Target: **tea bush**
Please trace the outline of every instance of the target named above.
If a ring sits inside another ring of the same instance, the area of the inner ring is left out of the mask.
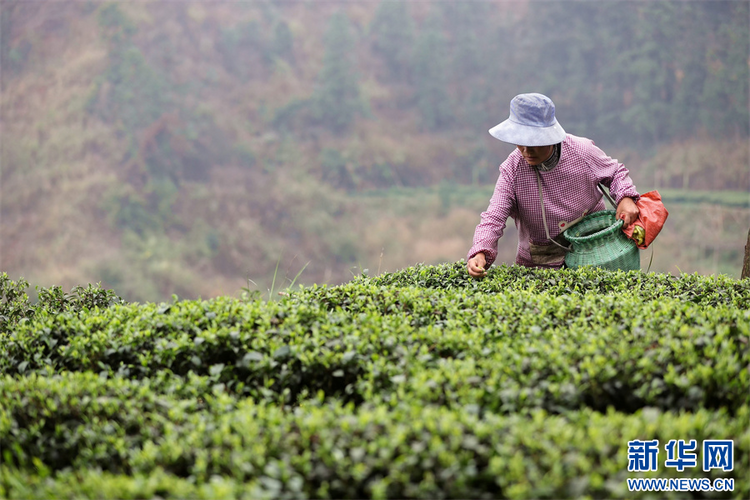
[[[467,274],[465,261],[434,266],[417,265],[394,273],[386,273],[377,277],[357,277],[352,283],[366,282],[376,285],[404,287],[414,286],[432,289],[466,289],[474,292],[501,293],[513,290],[544,291],[553,295],[576,295],[591,292],[601,294],[621,294],[634,296],[643,301],[670,298],[702,305],[726,304],[741,309],[750,309],[750,280],[737,280],[723,275],[707,276],[683,274],[677,277],[667,274],[645,273],[641,271],[609,271],[592,267],[570,270],[533,269],[520,266],[493,266],[488,271],[488,276],[482,280],[475,280]]]
[[[625,496],[628,439],[734,439],[736,498],[750,495],[750,481],[738,473],[750,465],[750,280],[684,275],[679,277],[589,269],[545,271],[500,266],[479,281],[467,277],[463,261],[439,266],[419,266],[376,277],[359,277],[344,285],[301,287],[276,302],[223,298],[128,305],[110,291],[78,288],[74,299],[55,289],[40,294],[40,305],[29,307],[17,284],[4,280],[4,316],[17,318],[0,331],[0,497],[85,497],[366,498],[521,498]],[[645,477],[724,477],[695,468],[678,474],[672,468]]]
[[[7,331],[19,322],[33,318],[36,313],[53,314],[66,311],[87,312],[95,308],[105,308],[117,303],[124,303],[123,299],[112,290],[101,288],[101,284],[94,285],[88,284],[86,288],[77,285],[67,294],[60,285],[55,285],[48,288],[37,286],[38,300],[35,304],[30,303],[26,291],[29,287],[29,282],[22,278],[15,282],[5,273],[1,273],[0,278],[0,332]]]
[[[218,389],[201,405],[191,398],[150,394],[156,387],[150,382],[125,382],[83,373],[49,378],[31,376],[22,381],[3,380],[2,398],[11,400],[0,413],[0,438],[4,449],[1,487],[12,493],[65,492],[71,488],[70,470],[80,471],[77,487],[90,491],[93,480],[85,471],[105,471],[113,484],[128,484],[124,479],[159,477],[161,481],[183,487],[159,493],[164,498],[222,483],[236,497],[241,485],[257,497],[294,498],[322,497],[353,498],[467,497],[471,498],[616,497],[624,496],[628,440],[652,438],[665,442],[677,435],[701,440],[721,436],[735,441],[735,471],[750,467],[750,409],[746,406],[731,417],[724,411],[699,410],[692,413],[675,413],[646,408],[629,415],[611,410],[605,413],[585,409],[556,416],[538,409],[505,415],[484,414],[465,408],[460,411],[414,401],[395,405],[366,403],[358,407],[336,401],[308,400],[294,410],[249,399],[235,400]],[[18,485],[34,469],[65,478],[53,484],[30,480],[24,488]],[[662,475],[673,477],[726,477],[716,472],[705,474],[694,468],[682,474],[666,470]],[[747,494],[747,482],[737,478],[737,495]],[[111,491],[112,497],[121,498],[120,491]]]
[[[732,411],[748,402],[750,351],[750,312],[724,306],[703,306],[670,298],[645,302],[634,296],[587,294],[576,296],[516,291],[492,295],[440,289],[427,295],[421,288],[391,288],[360,283],[334,287],[311,287],[280,302],[244,302],[226,297],[205,302],[186,301],[170,304],[118,305],[85,317],[75,312],[40,315],[35,321],[19,325],[0,342],[0,373],[15,375],[36,372],[88,371],[135,379],[151,377],[165,370],[183,377],[189,373],[211,377],[239,395],[294,404],[298,398],[318,391],[355,402],[416,396],[443,405],[479,404],[483,410],[506,413],[534,406],[557,412],[587,406],[604,412],[609,405],[627,412],[649,405],[667,409],[725,408]]]

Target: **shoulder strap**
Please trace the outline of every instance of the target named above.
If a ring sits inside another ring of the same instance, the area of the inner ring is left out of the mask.
[[[598,183],[598,187],[601,192],[607,199],[616,211],[617,207],[613,199],[609,193],[605,189],[605,188],[602,183]]]
[[[546,213],[543,201],[543,193],[541,183],[540,175],[537,168],[533,168],[536,175],[537,182],[539,193],[542,215],[543,222],[545,233],[547,237],[551,242],[567,251],[572,251],[572,246],[567,247],[559,243],[550,237],[546,217]]]

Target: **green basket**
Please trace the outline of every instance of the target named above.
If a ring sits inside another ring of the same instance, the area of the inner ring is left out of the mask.
[[[612,210],[604,210],[586,216],[578,223],[564,232],[564,236],[572,245],[573,250],[567,253],[565,260],[566,267],[575,268],[589,265],[611,270],[640,270],[640,255],[636,243],[625,235],[622,230],[623,221],[615,218],[616,212]]]

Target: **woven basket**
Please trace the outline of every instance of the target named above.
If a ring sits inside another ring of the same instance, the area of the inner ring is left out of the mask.
[[[576,268],[588,265],[611,270],[640,270],[640,255],[635,242],[627,237],[622,231],[623,221],[615,219],[616,212],[612,210],[605,210],[588,215],[574,226],[564,232],[564,237],[572,243],[573,251],[567,253],[565,260],[566,266],[570,268]]]

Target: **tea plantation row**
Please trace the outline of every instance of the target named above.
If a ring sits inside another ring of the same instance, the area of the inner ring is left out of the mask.
[[[113,296],[79,289],[79,300],[47,300],[43,306],[13,306],[0,337],[0,497],[110,498],[407,497],[519,498],[640,496],[627,491],[625,477],[648,477],[627,472],[627,441],[635,439],[734,439],[734,473],[693,469],[679,473],[663,467],[649,477],[732,477],[737,481],[733,493],[696,492],[705,497],[748,497],[750,485],[750,280],[581,270],[539,271],[513,267],[494,267],[483,281],[471,280],[461,263],[418,267],[373,278],[361,277],[343,286],[299,288],[275,303],[227,298],[142,305],[122,303]]]
[[[554,416],[540,409],[501,415],[427,405],[418,401],[383,404],[342,405],[339,401],[309,400],[294,408],[232,397],[217,387],[199,400],[166,381],[106,379],[91,373],[72,373],[49,378],[32,375],[19,380],[3,379],[0,395],[5,403],[0,425],[4,448],[3,484],[15,497],[30,497],[42,493],[62,498],[81,488],[94,497],[149,497],[168,484],[178,488],[158,495],[216,495],[218,491],[249,498],[270,497],[331,497],[336,498],[397,497],[455,498],[624,496],[628,440],[647,437],[666,442],[678,435],[700,440],[722,436],[736,439],[735,471],[750,469],[750,410],[744,406],[733,417],[722,411],[699,410],[685,415],[645,408],[631,415],[585,409]],[[42,480],[62,467],[70,467],[54,482]],[[102,469],[113,482],[88,475],[86,471]],[[698,468],[681,474],[665,473],[677,477],[702,477]],[[737,479],[738,493],[747,493],[747,484]]]
[[[236,394],[292,405],[301,396],[323,392],[356,403],[404,397],[447,406],[477,404],[482,411],[505,412],[538,407],[557,412],[584,406],[603,411],[610,406],[626,412],[650,405],[666,409],[726,408],[730,412],[747,403],[750,383],[750,311],[721,305],[704,306],[668,298],[645,301],[631,294],[552,295],[545,292],[512,291],[501,294],[466,293],[460,290],[431,290],[378,286],[362,282],[332,288],[311,287],[279,303],[243,302],[231,298],[144,305],[117,305],[93,314],[72,311],[39,317],[19,324],[0,343],[0,372],[14,376],[37,372],[49,375],[67,371],[88,371],[129,378],[151,377],[165,370],[180,376],[192,373],[209,376]]]

